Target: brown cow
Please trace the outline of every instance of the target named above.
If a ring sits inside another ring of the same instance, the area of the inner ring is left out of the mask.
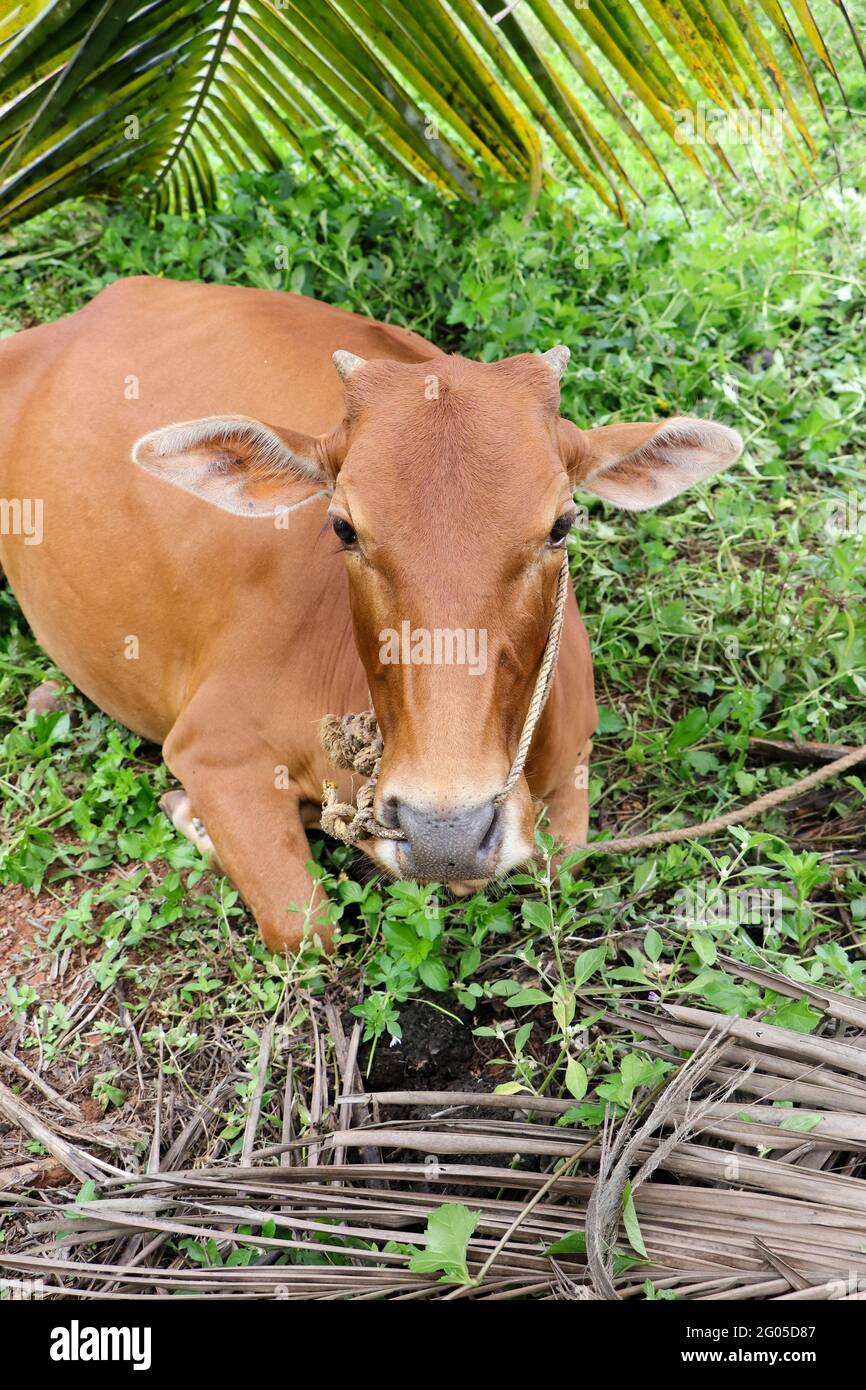
[[[559,416],[559,377],[568,355],[562,348],[488,364],[445,355],[420,337],[302,297],[277,292],[141,278],[114,283],[78,314],[0,342],[0,492],[9,518],[40,508],[41,536],[7,525],[0,540],[2,565],[39,642],[70,679],[108,714],[163,748],[166,762],[185,790],[173,807],[175,821],[203,847],[211,846],[254,913],[268,946],[294,949],[311,926],[327,940],[310,876],[305,828],[318,822],[322,779],[332,774],[319,745],[321,717],[375,706],[385,747],[374,812],[405,838],[365,842],[362,847],[386,872],[467,889],[514,869],[533,853],[534,801],[546,802],[552,834],[565,844],[583,844],[588,826],[584,768],[596,722],[591,660],[585,631],[570,591],[555,681],[522,778],[503,807],[492,806],[511,764],[544,648],[576,487],[631,510],[655,506],[736,459],[740,437],[720,424],[687,418],[582,430]],[[344,773],[338,791],[347,799],[353,780]]]

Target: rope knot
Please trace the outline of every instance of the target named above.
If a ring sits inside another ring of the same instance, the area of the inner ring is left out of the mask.
[[[331,781],[324,782],[321,824],[323,831],[351,846],[363,839],[403,839],[403,833],[400,829],[386,826],[376,820],[373,805],[383,750],[383,741],[374,710],[340,716],[328,715],[321,722],[320,737],[323,748],[334,767],[351,770],[368,779],[358,790],[355,804],[339,802],[337,786]]]
[[[341,716],[329,715],[322,720],[320,737],[323,748],[333,766],[352,770],[366,777],[372,776],[383,753],[383,742],[374,711],[370,709],[365,711]]]

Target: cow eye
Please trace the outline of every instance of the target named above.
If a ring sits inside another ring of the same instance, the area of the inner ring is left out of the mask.
[[[559,517],[551,529],[548,542],[552,547],[562,547],[571,528],[575,521],[575,514],[571,511]]]
[[[334,532],[342,545],[348,547],[354,545],[357,540],[357,535],[353,527],[341,517],[336,516],[331,518]]]

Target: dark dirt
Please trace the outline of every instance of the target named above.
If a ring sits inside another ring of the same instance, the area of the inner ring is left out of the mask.
[[[481,1021],[456,1005],[445,1014],[435,995],[429,994],[409,1001],[400,1008],[401,1040],[390,1045],[387,1038],[379,1039],[370,1064],[371,1044],[363,1044],[359,1051],[359,1068],[369,1091],[403,1090],[490,1089],[477,1084],[483,1072],[483,1059],[478,1056],[472,1030]],[[345,1022],[351,1027],[355,1020],[348,1014]]]
[[[401,1040],[390,1047],[386,1039],[380,1039],[370,1065],[370,1044],[362,1045],[358,1059],[365,1089],[372,1094],[384,1091],[444,1091],[490,1093],[497,1083],[496,1075],[486,1059],[497,1054],[498,1045],[494,1040],[474,1037],[473,1029],[495,1022],[495,1011],[488,1004],[472,1014],[449,1001],[449,1013],[442,1013],[441,997],[431,993],[410,1001],[400,1007]],[[486,1189],[446,1183],[432,1177],[430,1182],[411,1183],[412,1190],[435,1193],[445,1199],[452,1195],[463,1201],[486,1194]],[[424,1121],[432,1114],[429,1106],[389,1106],[380,1109],[380,1121],[385,1125]],[[426,1160],[436,1166],[449,1164],[489,1166],[489,1154],[439,1154]],[[382,1158],[414,1164],[425,1160],[417,1149],[390,1149],[382,1152]],[[491,1114],[488,1108],[463,1105],[455,1113],[455,1119],[489,1121]],[[537,1158],[518,1159],[515,1168],[538,1170]],[[343,1018],[344,1028],[355,1022],[349,1013]],[[360,1151],[356,1151],[358,1161],[363,1161]]]

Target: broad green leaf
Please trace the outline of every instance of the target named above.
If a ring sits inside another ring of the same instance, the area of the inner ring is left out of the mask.
[[[623,1199],[623,1222],[627,1237],[631,1246],[642,1259],[649,1259],[640,1229],[636,1211],[630,1182],[626,1182]]]
[[[811,1132],[821,1121],[821,1115],[799,1112],[792,1112],[781,1121],[779,1127],[782,1129],[800,1132]]]
[[[574,967],[574,977],[575,985],[579,988],[587,983],[589,979],[603,967],[607,954],[607,949],[605,945],[601,945],[582,952],[576,957]]]
[[[566,1086],[572,1097],[578,1101],[582,1100],[586,1093],[588,1086],[588,1077],[584,1066],[574,1058],[569,1058],[566,1067]]]
[[[513,1007],[535,1006],[551,1002],[550,997],[541,990],[534,988],[528,988],[519,991],[509,997],[508,1002]]]
[[[437,960],[426,959],[421,962],[418,968],[419,976],[428,987],[436,991],[444,991],[448,989],[450,983],[447,969],[441,961]]]
[[[428,1219],[426,1230],[427,1243],[423,1250],[416,1250],[409,1264],[410,1271],[417,1273],[441,1273],[440,1283],[472,1284],[466,1258],[469,1241],[482,1215],[459,1203],[450,1203],[441,1206],[431,1213]]]
[[[694,949],[702,965],[709,967],[715,964],[717,956],[716,946],[712,937],[703,933],[693,933],[691,940]]]
[[[658,931],[654,928],[649,928],[645,934],[644,941],[644,949],[647,956],[651,962],[656,963],[660,958],[664,948],[662,939]]]
[[[804,1000],[787,1000],[783,1003],[768,1017],[768,1021],[778,1026],[807,1034],[813,1032],[821,1021],[822,1017],[821,1013],[810,1005]]]
[[[636,895],[651,885],[655,879],[657,871],[657,863],[655,859],[650,859],[639,862],[634,871],[632,886],[632,894]]]
[[[569,1255],[586,1256],[586,1238],[584,1232],[571,1232],[545,1248],[545,1254],[554,1257],[558,1255]],[[632,1255],[629,1255],[618,1249],[613,1250],[612,1267],[615,1276],[624,1273],[643,1262]]]
[[[547,1255],[567,1254],[586,1255],[586,1237],[584,1232],[572,1232],[544,1248]]]
[[[674,724],[668,737],[668,751],[674,753],[699,741],[705,734],[708,722],[706,710],[702,708],[695,708]]]

